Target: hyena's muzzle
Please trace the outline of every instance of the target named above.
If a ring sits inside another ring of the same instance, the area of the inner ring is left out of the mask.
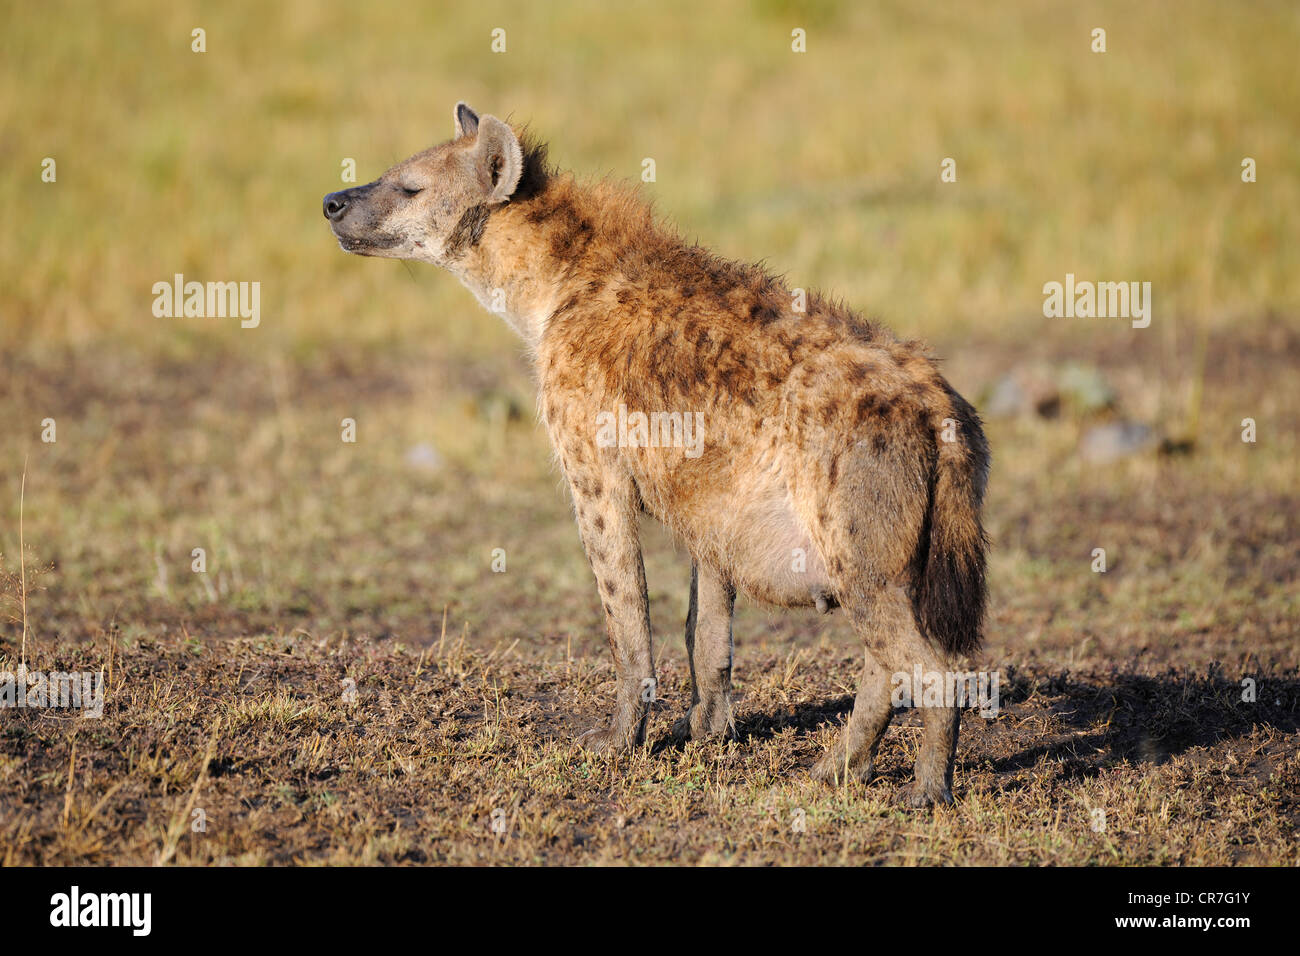
[[[343,251],[363,255],[373,255],[402,243],[401,237],[384,232],[382,226],[389,211],[379,199],[378,181],[325,195],[323,202],[323,214],[330,221],[332,229]]]

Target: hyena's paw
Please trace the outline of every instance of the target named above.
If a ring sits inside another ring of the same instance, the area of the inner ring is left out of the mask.
[[[833,786],[842,786],[847,782],[844,755],[840,748],[835,748],[818,761],[811,770],[813,780]],[[851,762],[847,769],[847,779],[856,780],[866,784],[874,777],[874,762],[867,761],[854,766]]]
[[[592,728],[581,734],[575,740],[575,746],[593,753],[614,752],[626,751],[632,749],[635,744],[634,736],[616,726],[604,724]]]
[[[899,793],[899,799],[906,806],[918,809],[930,808],[935,806],[953,804],[953,797],[950,789],[940,784],[923,784],[919,781],[913,781],[902,788]]]
[[[675,721],[672,728],[672,737],[676,742],[697,741],[716,739],[724,739],[729,736],[734,736],[734,729],[729,702],[705,709],[701,704],[693,705],[685,716]]]

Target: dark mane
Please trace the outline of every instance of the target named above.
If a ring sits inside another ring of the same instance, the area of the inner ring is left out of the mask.
[[[526,200],[538,194],[555,172],[548,162],[548,146],[526,127],[516,131],[523,154],[523,171],[519,182],[511,198],[514,201]]]

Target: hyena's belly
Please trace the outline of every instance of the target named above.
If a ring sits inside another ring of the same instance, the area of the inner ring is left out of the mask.
[[[687,518],[668,521],[683,533],[696,558],[725,572],[739,592],[769,604],[791,608],[816,606],[823,610],[837,606],[823,561],[792,503],[786,483],[770,471],[745,482],[744,478],[693,501]]]

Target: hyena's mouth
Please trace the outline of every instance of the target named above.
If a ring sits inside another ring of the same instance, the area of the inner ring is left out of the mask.
[[[380,252],[400,245],[402,241],[399,237],[381,234],[364,237],[356,237],[340,233],[336,229],[335,234],[340,246],[344,251],[361,255],[368,255]]]

